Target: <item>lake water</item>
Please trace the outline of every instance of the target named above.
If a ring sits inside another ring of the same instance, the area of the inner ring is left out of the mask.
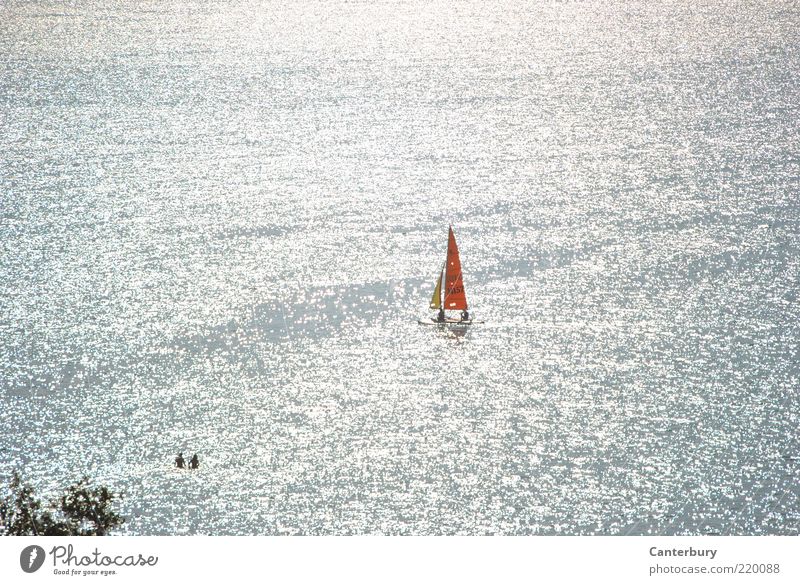
[[[145,2],[2,2],[0,21],[0,481],[16,469],[44,495],[54,495],[83,474],[126,494],[119,506],[130,534],[800,534],[800,51],[800,6],[794,2],[183,2]],[[421,326],[452,224],[459,242],[467,296],[475,316],[487,322],[462,334]],[[201,456],[199,471],[177,471],[172,463],[178,451]]]

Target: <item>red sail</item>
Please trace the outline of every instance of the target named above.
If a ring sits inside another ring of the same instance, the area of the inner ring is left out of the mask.
[[[462,277],[462,272],[458,249],[452,228],[452,226],[449,231],[449,237],[447,255],[447,262],[445,274],[445,283],[444,308],[450,310],[466,310],[468,307]]]

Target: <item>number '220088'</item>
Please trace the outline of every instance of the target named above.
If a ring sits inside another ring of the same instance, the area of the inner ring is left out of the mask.
[[[768,574],[773,573],[779,573],[780,569],[779,564],[765,564],[741,563],[736,565],[736,573],[764,573]]]

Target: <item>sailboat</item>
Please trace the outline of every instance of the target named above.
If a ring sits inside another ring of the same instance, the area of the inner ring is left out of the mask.
[[[479,322],[472,319],[469,314],[467,300],[463,283],[462,272],[459,252],[452,226],[450,226],[449,231],[447,253],[446,260],[440,271],[431,299],[429,307],[438,311],[437,317],[419,320],[420,325],[471,325]],[[459,318],[447,317],[445,310],[454,311],[461,311]]]

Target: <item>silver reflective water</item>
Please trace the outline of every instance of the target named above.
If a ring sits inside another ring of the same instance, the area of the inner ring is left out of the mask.
[[[52,496],[83,474],[126,494],[120,506],[129,534],[706,534],[797,534],[800,530],[799,287],[800,275],[798,4],[791,2],[543,2],[263,2],[11,2],[0,5],[0,187],[2,191],[0,278],[0,474],[5,482],[13,469]],[[444,256],[449,224],[458,236],[470,308],[487,323],[461,334],[419,326]],[[201,457],[196,472],[174,470],[176,452]]]

